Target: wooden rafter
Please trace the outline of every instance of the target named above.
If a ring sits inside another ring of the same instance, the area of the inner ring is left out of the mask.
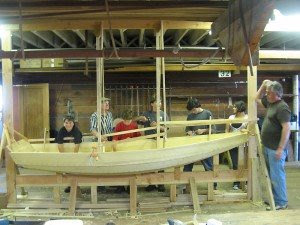
[[[56,38],[54,34],[50,31],[32,31],[32,33],[33,33],[40,38],[55,48],[60,48],[60,44],[58,42],[58,38]]]
[[[190,45],[196,45],[204,39],[205,37],[209,32],[208,30],[193,30],[191,33],[191,34],[188,41]]]
[[[145,29],[141,29],[139,33],[139,47],[143,47],[144,45],[144,41]]]
[[[182,39],[189,31],[188,29],[183,29],[185,30],[177,30],[174,35],[173,43],[174,45],[178,45]]]
[[[76,48],[77,46],[76,39],[71,33],[67,31],[53,30],[54,33],[58,36],[65,42],[70,46],[73,48]]]
[[[73,30],[73,32],[77,34],[83,42],[84,43],[86,43],[86,38],[85,31],[83,30]],[[92,39],[95,37],[90,36],[93,34],[88,34],[87,41],[87,47],[92,48],[94,48],[93,41]]]
[[[45,49],[45,45],[44,41],[43,41],[34,34],[30,32],[24,32],[23,35],[23,40],[27,43],[35,47],[43,49],[44,47]],[[16,37],[21,38],[21,36],[19,32],[14,32],[15,33],[12,35],[18,36]]]

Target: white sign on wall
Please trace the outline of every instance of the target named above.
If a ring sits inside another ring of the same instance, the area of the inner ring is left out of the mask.
[[[221,78],[227,77],[231,77],[231,71],[218,71],[218,77]]]

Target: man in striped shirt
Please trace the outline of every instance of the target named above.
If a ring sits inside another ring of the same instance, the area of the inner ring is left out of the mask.
[[[113,117],[111,112],[109,112],[109,99],[107,98],[103,98],[101,106],[101,131],[99,130],[98,123],[98,117],[97,112],[95,112],[91,115],[90,120],[90,130],[93,135],[97,138],[99,136],[99,132],[101,132],[101,135],[109,134],[113,132]],[[112,139],[111,137],[107,138],[105,137],[101,137],[101,141],[111,141]]]

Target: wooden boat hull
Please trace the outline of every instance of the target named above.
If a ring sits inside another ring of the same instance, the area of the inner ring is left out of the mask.
[[[47,144],[49,148],[44,148],[44,152],[38,152],[42,145],[37,146],[28,144],[24,144],[24,142],[17,142],[11,146],[11,156],[15,163],[26,168],[35,169],[60,173],[95,175],[109,175],[142,173],[160,170],[172,167],[183,165],[201,160],[220,153],[227,151],[248,141],[248,135],[241,133],[228,133],[226,134],[214,134],[210,136],[208,141],[208,136],[185,137],[175,138],[168,138],[165,148],[153,149],[156,145],[156,140],[149,140],[137,141],[136,146],[142,146],[146,147],[129,151],[130,147],[134,146],[134,142],[123,143],[117,150],[117,152],[105,152],[99,154],[99,161],[90,156],[91,147],[97,143],[82,143],[80,153],[75,153],[70,152],[64,153],[58,153],[56,144]],[[162,139],[160,144],[162,145]]]

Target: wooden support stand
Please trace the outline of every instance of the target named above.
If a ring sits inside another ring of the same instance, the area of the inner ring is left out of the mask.
[[[194,211],[196,213],[201,212],[199,201],[197,188],[195,180],[194,176],[193,178],[192,176],[189,180],[189,181],[191,192],[192,199]]]
[[[132,216],[136,216],[137,212],[137,185],[136,180],[135,178],[131,178],[130,181],[130,215]]]

